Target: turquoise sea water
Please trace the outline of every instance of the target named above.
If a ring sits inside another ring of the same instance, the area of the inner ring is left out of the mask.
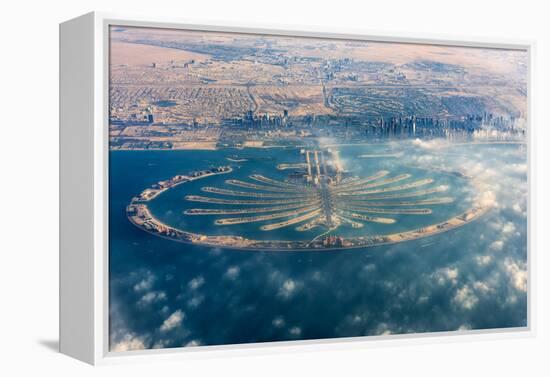
[[[515,144],[488,145],[484,144],[454,145],[445,142],[405,141],[374,145],[338,147],[345,167],[355,175],[365,177],[385,168],[394,175],[409,173],[416,179],[434,178],[434,184],[448,186],[449,190],[437,196],[451,196],[456,200],[451,204],[432,206],[433,214],[428,216],[395,215],[395,225],[369,224],[360,230],[341,227],[336,231],[345,236],[393,233],[443,221],[469,208],[475,200],[489,200],[493,208],[481,218],[458,229],[431,237],[393,245],[343,251],[293,252],[286,253],[228,250],[178,243],[149,234],[134,226],[126,219],[125,208],[132,197],[156,182],[196,170],[230,164],[235,169],[232,173],[186,183],[166,192],[150,203],[150,208],[156,217],[173,226],[208,234],[238,234],[257,239],[278,239],[311,238],[324,230],[296,232],[292,226],[268,233],[257,229],[262,223],[216,226],[211,216],[187,216],[182,213],[186,208],[207,208],[209,204],[188,202],[184,195],[206,195],[200,189],[204,186],[224,187],[225,179],[246,179],[252,173],[283,180],[288,172],[275,169],[275,164],[299,162],[299,150],[293,148],[202,151],[110,151],[110,336],[112,349],[171,347],[359,336],[395,333],[408,333],[526,326],[527,191],[525,147]],[[476,185],[439,170],[459,170],[476,177]],[[357,159],[363,155],[395,154],[399,157]],[[236,155],[247,158],[242,162],[230,162],[225,158]]]

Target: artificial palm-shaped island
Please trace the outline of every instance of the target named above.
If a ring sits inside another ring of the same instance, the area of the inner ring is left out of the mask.
[[[223,187],[203,186],[201,195],[187,194],[184,200],[197,204],[197,208],[189,208],[184,211],[185,216],[211,216],[213,226],[228,227],[240,224],[255,226],[265,233],[291,227],[296,232],[321,231],[310,239],[290,239],[256,240],[231,233],[226,235],[209,235],[176,228],[164,223],[153,216],[148,207],[149,202],[165,191],[183,183],[216,175],[233,173],[233,168],[225,166],[178,176],[147,189],[133,199],[127,209],[128,216],[131,222],[150,233],[176,241],[228,248],[259,250],[314,250],[359,248],[401,242],[429,236],[456,228],[472,221],[482,215],[488,208],[479,203],[465,211],[444,221],[406,231],[392,232],[391,226],[397,222],[401,216],[431,216],[435,207],[452,203],[455,199],[445,195],[446,186],[438,185],[433,178],[415,178],[412,173],[394,174],[387,170],[381,170],[367,177],[353,176],[343,168],[338,151],[329,149],[300,150],[302,162],[276,165],[279,171],[290,170],[286,179],[276,179],[258,174],[250,174],[246,180],[226,179]],[[365,225],[371,223],[388,226],[388,231],[380,234],[372,234]],[[365,231],[346,236],[337,232],[341,226]],[[465,180],[472,179],[459,172],[447,172]]]

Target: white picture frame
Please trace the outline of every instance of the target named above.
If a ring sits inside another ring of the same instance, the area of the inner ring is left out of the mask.
[[[131,16],[93,12],[60,24],[60,352],[91,364],[106,364],[164,359],[198,358],[239,354],[260,354],[301,350],[342,349],[400,344],[422,344],[428,342],[470,341],[481,338],[488,339],[534,336],[535,332],[535,249],[533,232],[534,206],[534,129],[532,122],[534,110],[532,98],[534,42],[477,38],[443,37],[437,35],[384,33],[340,29],[328,30],[317,28],[274,25],[196,23],[192,21]],[[252,344],[163,349],[113,353],[108,350],[108,135],[108,29],[110,25],[156,27],[203,31],[238,32],[292,36],[311,37],[475,47],[518,49],[525,50],[529,55],[528,82],[528,120],[527,133],[528,155],[528,269],[528,323],[527,327],[489,330],[476,330],[400,335],[376,336]]]

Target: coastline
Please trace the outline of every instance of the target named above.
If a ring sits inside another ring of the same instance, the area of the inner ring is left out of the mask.
[[[194,150],[203,151],[214,151],[228,149],[226,150],[265,149],[292,148],[304,148],[308,147],[307,143],[302,145],[274,145],[252,146],[219,146],[204,148],[200,147],[178,148],[115,148],[109,147],[109,151],[190,151]],[[499,140],[489,141],[467,142],[453,142],[451,141],[445,146],[440,147],[445,148],[457,146],[472,145],[527,145],[527,141],[523,140],[505,141]],[[379,146],[385,142],[382,140],[378,142],[341,143],[321,144],[324,148],[350,147],[371,146]],[[361,155],[360,158],[371,158],[394,157],[400,157],[396,155]],[[402,140],[392,140],[395,141],[406,141],[409,139],[404,139]]]

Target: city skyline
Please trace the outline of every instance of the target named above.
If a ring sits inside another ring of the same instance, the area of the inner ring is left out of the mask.
[[[277,144],[277,140],[306,140],[326,136],[359,140],[388,135],[442,137],[459,132],[468,135],[487,127],[518,135],[525,133],[526,115],[526,73],[527,55],[524,51],[359,41],[332,40],[142,28],[111,27],[111,78],[110,135],[112,149],[214,149],[221,146]],[[411,134],[413,119],[420,119],[418,133]]]

